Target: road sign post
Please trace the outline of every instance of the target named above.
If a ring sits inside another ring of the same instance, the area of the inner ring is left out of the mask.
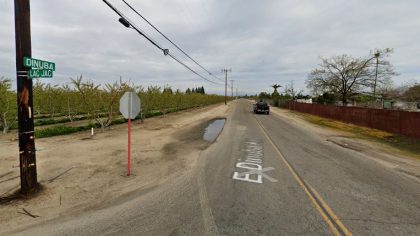
[[[131,172],[131,119],[128,119],[128,150],[127,167],[127,176],[130,176]]]
[[[131,172],[131,120],[135,118],[139,113],[141,109],[141,103],[140,99],[136,93],[134,92],[127,92],[121,97],[120,102],[120,111],[124,118],[128,119],[128,145],[127,166],[127,176],[130,176]]]

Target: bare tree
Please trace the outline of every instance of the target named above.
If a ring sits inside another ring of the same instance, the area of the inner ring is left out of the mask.
[[[416,102],[420,101],[420,84],[413,84],[404,92],[403,97],[406,100],[412,102]]]
[[[349,99],[371,87],[377,83],[384,83],[390,76],[395,74],[390,64],[382,60],[382,70],[376,69],[376,67],[374,61],[378,58],[384,57],[392,51],[387,49],[381,51],[381,55],[371,55],[366,58],[355,58],[345,54],[326,59],[327,58],[321,58],[322,62],[320,63],[319,68],[314,69],[308,76],[306,83],[308,88],[312,89],[313,93],[318,94],[325,92],[336,94],[340,97],[343,104],[345,107],[347,104]],[[375,70],[371,68],[374,66]]]
[[[56,112],[58,108],[59,111],[59,107],[57,107],[61,104],[59,102],[61,90],[57,84],[55,85],[47,84],[45,87],[45,91],[47,98],[47,111],[50,115],[50,118],[52,118],[56,116]]]
[[[64,86],[63,84],[61,88],[63,92],[63,95],[65,95],[66,103],[67,117],[69,118],[70,122],[73,122],[74,117],[75,119],[75,114],[76,114],[71,108],[71,95],[72,95],[74,91],[72,89],[69,85],[65,84]]]
[[[105,84],[105,90],[101,90],[100,85],[96,85],[91,81],[83,81],[82,75],[76,79],[71,79],[71,81],[77,90],[80,94],[84,105],[92,116],[96,123],[100,125],[102,130],[104,131],[106,127],[110,126],[114,117],[116,112],[119,99],[122,95],[123,92],[129,88],[128,84],[121,79],[117,81],[112,84]]]
[[[297,94],[302,94],[303,92],[303,90],[300,90],[298,91],[295,89],[293,81],[291,81],[290,84],[285,87],[285,93],[291,97],[293,101],[294,100],[295,100]]]
[[[11,80],[3,77],[1,77],[0,80],[0,125],[1,125],[3,129],[3,133],[7,133],[12,125],[17,121],[17,116],[16,111],[17,113],[16,100],[16,94],[11,91]]]

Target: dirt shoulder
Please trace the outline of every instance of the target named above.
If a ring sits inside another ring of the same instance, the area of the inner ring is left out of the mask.
[[[200,150],[205,149],[209,144],[201,139],[206,125],[210,120],[221,117],[227,117],[232,105],[217,104],[202,108],[146,119],[144,123],[134,122],[132,130],[132,173],[131,177],[126,177],[127,155],[127,128],[126,124],[112,126],[109,130],[102,132],[98,131],[94,137],[90,139],[90,131],[36,140],[37,156],[38,179],[42,187],[42,191],[36,196],[29,199],[19,199],[0,204],[0,233],[38,223],[55,218],[70,215],[92,207],[99,207],[105,203],[131,192],[155,187],[170,179],[176,178],[195,166]],[[9,135],[0,136],[0,199],[9,196],[19,189],[19,174],[18,145],[17,141],[11,141]],[[25,211],[35,216],[40,216],[34,218],[28,215]]]
[[[351,149],[360,153],[365,154],[364,156],[373,160],[386,167],[397,171],[416,181],[420,181],[420,151],[416,151],[420,146],[420,140],[407,139],[403,137],[397,137],[391,134],[379,130],[371,129],[354,125],[327,119],[293,111],[272,107],[271,113],[280,117],[296,126],[310,131],[325,140],[345,148]]]

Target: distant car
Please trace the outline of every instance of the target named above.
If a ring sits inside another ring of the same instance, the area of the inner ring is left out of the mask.
[[[268,115],[270,111],[269,105],[265,102],[260,102],[262,101],[258,102],[253,105],[253,109],[254,113],[259,114],[259,113],[263,113]]]

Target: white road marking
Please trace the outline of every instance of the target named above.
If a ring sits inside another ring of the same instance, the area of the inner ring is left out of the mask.
[[[259,183],[259,184],[263,183],[263,178],[267,179],[272,182],[276,182],[278,181],[265,173],[263,173],[274,169],[273,167],[269,167],[263,168],[263,147],[261,143],[256,141],[249,141],[244,143],[246,145],[244,150],[246,154],[244,162],[240,158],[234,167],[244,169],[247,171],[243,172],[234,172],[232,178],[235,180],[245,181],[255,183]]]
[[[248,176],[254,174],[258,175],[259,179],[261,179],[261,184],[262,182],[262,178],[265,178],[272,182],[278,182],[277,180],[271,177],[264,173],[264,172],[272,170],[274,170],[274,168],[272,167],[267,167],[260,170],[256,170],[256,169],[245,172],[237,173],[239,172],[234,172],[234,174],[233,178],[236,179],[246,176]],[[239,180],[249,181],[243,178]],[[255,181],[251,181],[249,182],[253,182]]]

